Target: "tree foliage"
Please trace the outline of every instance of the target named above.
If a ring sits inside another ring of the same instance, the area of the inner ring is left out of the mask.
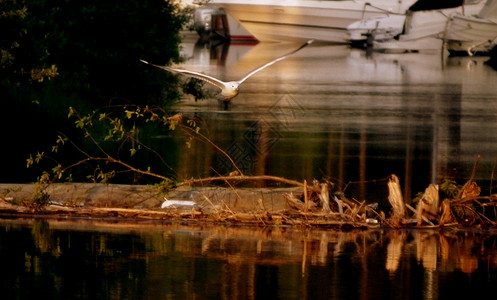
[[[73,181],[73,174],[78,174],[78,181],[87,181],[105,183],[125,178],[128,182],[143,183],[140,179],[148,176],[147,182],[173,183],[174,171],[168,164],[162,154],[143,142],[144,138],[142,131],[149,133],[154,130],[164,136],[172,134],[177,128],[181,128],[188,140],[198,138],[205,141],[209,140],[200,131],[201,129],[195,120],[186,118],[181,114],[171,115],[161,107],[153,106],[118,105],[104,107],[85,115],[80,114],[75,108],[69,107],[68,119],[74,120],[74,125],[83,135],[85,139],[75,140],[60,132],[55,142],[49,150],[30,155],[26,162],[28,168],[40,164],[43,160],[48,161],[43,172],[38,181],[43,185],[58,181]],[[71,155],[71,160],[63,160],[64,154],[69,147],[79,155]],[[142,159],[140,164],[132,159],[138,155],[144,155],[147,159]],[[165,175],[164,169],[169,169],[169,176]],[[81,173],[85,178],[81,180]]]
[[[35,0],[31,1],[13,0],[5,0],[0,2],[3,13],[0,17],[1,27],[7,29],[2,35],[0,45],[2,53],[1,64],[3,84],[20,87],[28,81],[39,83],[51,78],[56,80],[50,87],[58,89],[58,97],[77,93],[88,97],[80,100],[96,102],[118,97],[131,101],[144,103],[150,100],[152,95],[157,96],[163,95],[168,76],[161,77],[140,66],[138,59],[145,58],[160,63],[165,63],[179,59],[178,45],[180,41],[179,31],[185,21],[176,5],[164,0],[77,1],[61,0]]]
[[[157,72],[139,62],[141,58],[163,64],[180,59],[178,47],[180,42],[179,32],[186,20],[176,4],[171,1],[159,0],[116,0],[100,1],[96,0],[80,1],[58,0],[0,0],[0,87],[2,111],[7,112],[0,120],[0,126],[4,131],[4,154],[0,159],[0,169],[9,171],[0,176],[0,181],[32,180],[23,169],[28,154],[46,148],[62,129],[73,138],[76,130],[66,118],[68,106],[76,107],[83,115],[99,107],[117,104],[158,105],[163,107],[179,97],[178,85],[173,76],[164,72]]]

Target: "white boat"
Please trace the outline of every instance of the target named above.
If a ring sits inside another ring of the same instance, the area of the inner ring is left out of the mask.
[[[458,14],[452,16],[448,23],[444,38],[447,48],[451,54],[467,53],[467,54],[472,56],[476,53],[487,53],[497,44],[497,0],[488,0],[478,14],[469,16]]]
[[[412,5],[407,12],[402,34],[395,39],[386,41],[374,41],[374,47],[376,50],[390,52],[409,52],[432,51],[441,51],[443,43],[442,41],[446,28],[448,19],[454,14],[467,15],[474,14],[481,10],[484,4],[483,0],[468,0],[462,5],[462,1],[458,3],[457,1],[450,2],[451,7],[447,7],[446,1],[421,0]]]
[[[402,34],[403,26],[405,22],[406,16],[405,14],[394,14],[387,16],[368,19],[365,19],[355,22],[348,26],[347,30],[349,35],[349,39],[352,44],[362,45],[365,43],[371,44],[372,41],[381,41],[390,40]]]
[[[370,18],[388,15],[390,13],[404,13],[415,0],[304,0],[210,0],[207,5],[222,8],[254,36],[258,41],[292,40],[305,41],[311,39],[319,41],[346,43],[349,39],[346,29],[353,22],[366,18]]]
[[[215,39],[228,39],[234,42],[256,42],[256,39],[239,23],[230,16],[226,14],[224,10],[220,8],[211,6],[209,7],[200,7],[195,10],[194,19],[194,28],[197,32],[202,40]]]

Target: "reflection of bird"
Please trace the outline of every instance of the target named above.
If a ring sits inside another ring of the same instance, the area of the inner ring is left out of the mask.
[[[239,94],[239,87],[243,82],[256,73],[292,55],[313,42],[313,40],[310,40],[298,48],[282,56],[255,69],[248,74],[239,81],[235,81],[225,82],[211,76],[196,72],[182,69],[177,69],[165,66],[155,65],[143,60],[139,60],[144,63],[169,71],[169,72],[182,74],[186,76],[193,77],[207,82],[221,89],[221,94],[224,98],[224,102],[228,102]]]

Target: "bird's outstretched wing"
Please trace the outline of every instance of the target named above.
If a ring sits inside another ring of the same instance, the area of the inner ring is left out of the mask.
[[[225,88],[225,83],[222,81],[210,76],[200,73],[188,70],[171,68],[166,66],[156,65],[140,59],[140,61],[146,64],[148,64],[152,66],[166,70],[173,73],[177,73],[194,78],[205,81],[221,89]]]
[[[238,81],[239,85],[240,84],[253,75],[258,72],[280,61],[285,59],[299,51],[313,42],[315,40],[309,40],[298,48],[297,49],[290,52],[273,60],[255,69],[245,76],[245,77]]]

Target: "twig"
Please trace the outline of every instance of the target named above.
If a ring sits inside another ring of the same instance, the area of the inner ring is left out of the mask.
[[[200,184],[208,182],[219,181],[229,182],[234,181],[263,181],[267,180],[272,181],[279,182],[294,186],[303,187],[304,185],[303,183],[293,180],[288,179],[281,177],[268,175],[250,176],[242,175],[240,176],[229,176],[211,177],[196,179],[190,179],[178,184],[178,186],[191,185],[196,184]]]
[[[218,207],[217,209],[215,206],[212,202],[207,196],[203,195],[202,195],[205,200],[210,204],[215,211],[216,215],[217,214],[219,213]]]
[[[492,195],[493,185],[494,178],[497,165],[497,155],[495,160],[491,175],[490,184],[490,188],[489,192],[490,196]],[[497,216],[497,209],[494,205],[493,211],[494,209],[494,215]]]
[[[356,181],[349,181],[345,186],[343,189],[343,193],[347,189],[349,185],[353,184],[362,183],[376,183],[384,181],[388,181],[390,179],[390,175],[389,177],[374,180]]]
[[[238,200],[242,201],[240,200],[242,199],[241,197],[235,188],[229,181],[225,180],[225,182],[232,190],[235,194],[236,198],[234,206],[235,205],[236,205]],[[212,168],[213,171],[220,176],[220,175],[216,170]]]
[[[303,189],[304,193],[304,212],[307,213],[308,209],[308,203],[307,186],[307,182],[305,179],[304,181]]]
[[[148,171],[143,171],[121,161],[109,156],[110,157],[90,157],[83,160],[77,162],[65,168],[64,168],[63,172],[65,172],[70,169],[79,165],[84,164],[91,161],[105,161],[107,162],[119,164],[125,167],[131,171],[136,173],[150,176],[155,177],[161,179],[165,181],[169,181],[171,180],[167,177]]]
[[[192,135],[193,133],[196,135],[200,137],[200,139],[206,142],[221,153],[228,159],[239,174],[243,174],[243,172],[239,169],[234,161],[229,154],[228,154],[222,149],[214,143],[208,138],[202,134],[191,128],[187,126],[181,126],[186,130],[187,130],[191,131]]]
[[[405,203],[405,206],[415,214],[415,217],[418,213],[417,210],[407,203]],[[421,217],[424,221],[433,226],[435,225],[428,219],[423,215],[421,215]]]
[[[338,207],[339,213],[342,217],[344,216],[342,202],[339,198],[338,200],[338,197],[334,196],[334,201],[337,203]]]
[[[461,199],[462,196],[464,191],[466,190],[466,187],[470,185],[474,180],[476,173],[481,157],[482,156],[478,155],[474,166],[472,172],[470,179],[466,182],[459,192],[457,198],[460,199]]]
[[[493,185],[493,183],[494,179],[497,166],[497,157],[496,155],[496,159],[495,159],[491,174],[490,183],[490,195],[492,195]]]

